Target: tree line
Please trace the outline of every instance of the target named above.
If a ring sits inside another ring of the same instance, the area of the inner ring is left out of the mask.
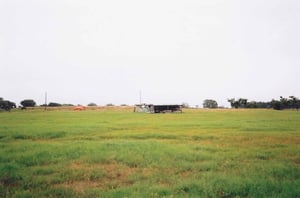
[[[290,109],[294,109],[299,110],[300,106],[300,101],[297,97],[293,96],[290,96],[287,98],[280,96],[281,97],[277,100],[273,99],[272,100],[268,102],[254,101],[250,101],[249,103],[248,99],[244,98],[237,98],[239,99],[232,98],[227,100],[230,104],[232,109],[233,108],[272,108],[276,110]],[[14,108],[17,108],[16,103],[4,99],[0,97],[0,110],[3,109],[1,110],[9,111]],[[21,106],[19,106],[20,108],[25,109],[28,107],[34,107],[36,106],[36,102],[34,100],[30,99],[25,99],[20,102]],[[203,101],[203,108],[220,108],[215,100],[211,99],[207,99]],[[50,102],[50,103],[46,105],[47,104],[40,105],[43,106],[53,107],[68,106],[75,106],[71,104],[62,104],[54,102]],[[98,106],[94,103],[89,103],[88,106]],[[183,103],[182,106],[185,107],[189,107],[187,103]],[[107,106],[113,105],[111,104],[107,104]]]
[[[300,101],[297,97],[293,96],[290,96],[287,98],[280,96],[279,100],[272,99],[272,100],[268,102],[254,101],[248,101],[248,99],[244,98],[237,98],[239,99],[232,98],[227,100],[230,104],[231,108],[237,108],[235,109],[242,108],[267,108],[271,109],[272,108],[276,110],[290,109],[294,109],[299,110],[300,106]],[[203,108],[220,108],[215,100],[211,99],[207,99],[203,101]]]
[[[3,109],[1,110],[10,111],[12,109],[17,108],[17,107],[16,103],[12,102],[8,100],[4,100],[4,98],[0,97],[0,110]],[[32,107],[36,106],[36,102],[34,100],[30,99],[26,99],[20,102],[21,105],[20,108],[24,109],[28,107]]]
[[[267,102],[256,101],[252,101],[248,102],[248,99],[242,98],[240,98],[236,100],[235,98],[229,99],[228,100],[232,108],[272,108],[276,110],[293,109],[299,110],[300,106],[300,101],[297,97],[293,96],[290,96],[287,98],[280,96],[279,100],[272,99],[271,101]]]
[[[11,111],[11,109],[17,108],[17,107],[16,103],[12,102],[8,100],[4,100],[1,96],[0,98],[0,110],[9,111]],[[20,109],[25,109],[29,107],[33,107],[37,106],[36,102],[32,99],[24,99],[26,100],[22,100],[20,103],[21,106],[19,106]],[[44,107],[53,107],[70,106],[75,106],[72,104],[62,104],[55,102],[50,102],[47,104],[43,104],[39,106]],[[95,103],[90,103],[86,106],[97,106],[97,104]],[[108,104],[107,106],[112,105],[110,106],[114,106],[112,104]],[[81,106],[80,104],[79,106]]]

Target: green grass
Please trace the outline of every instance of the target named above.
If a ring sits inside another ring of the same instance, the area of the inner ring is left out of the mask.
[[[109,108],[110,109],[92,110],[78,112],[67,110],[44,111],[40,110],[16,111],[10,113],[0,112],[0,197],[300,197],[300,112],[294,111],[250,110],[186,110],[181,114],[146,114],[132,113],[132,109],[121,109]]]

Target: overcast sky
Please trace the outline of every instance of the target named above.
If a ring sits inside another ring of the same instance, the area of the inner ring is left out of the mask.
[[[300,75],[300,0],[153,0],[149,1],[139,0],[33,0],[0,0],[0,97],[19,103],[23,99],[33,99],[39,104],[43,104],[46,90],[49,102],[80,104],[85,105],[92,102],[102,105],[109,103],[118,104],[132,104],[139,103],[139,92],[142,91],[142,102],[158,104],[170,104],[186,102],[192,105],[202,105],[203,99],[214,99],[221,105],[228,106],[227,98],[234,98],[244,97],[250,100],[269,101],[273,98],[278,99],[281,95],[287,97],[291,95],[300,97],[299,79]]]

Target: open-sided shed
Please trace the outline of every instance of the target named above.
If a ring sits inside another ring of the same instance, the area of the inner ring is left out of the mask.
[[[182,106],[180,105],[162,105],[144,104],[139,104],[134,106],[134,112],[152,113],[165,113],[182,112]]]

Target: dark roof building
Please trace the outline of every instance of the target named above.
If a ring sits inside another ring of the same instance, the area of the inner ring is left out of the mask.
[[[182,105],[162,105],[144,104],[137,104],[139,105],[135,105],[134,110],[134,112],[153,113],[165,113],[182,112]]]

